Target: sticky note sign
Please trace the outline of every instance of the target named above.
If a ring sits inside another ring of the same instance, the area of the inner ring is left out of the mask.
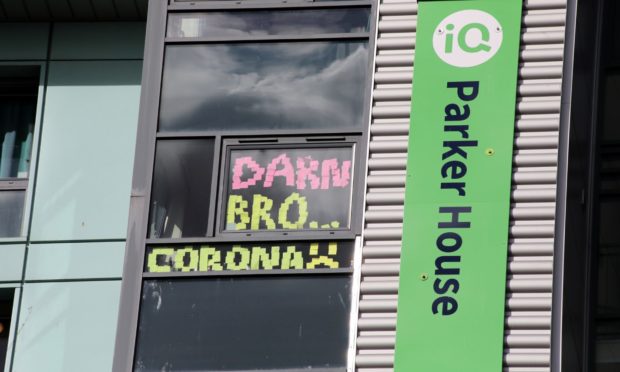
[[[245,244],[210,244],[166,246],[148,246],[147,250],[144,271],[154,273],[179,272],[209,272],[253,270],[306,270],[351,268],[354,251],[354,241],[323,241],[321,242],[296,242],[292,243],[276,242]]]
[[[234,231],[328,229],[348,228],[350,218],[353,169],[353,146],[348,144],[340,147],[317,147],[253,149],[231,149],[224,207],[224,231]]]

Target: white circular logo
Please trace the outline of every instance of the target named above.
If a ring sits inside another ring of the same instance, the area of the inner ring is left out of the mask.
[[[478,10],[464,10],[453,13],[442,20],[435,30],[433,37],[433,46],[436,53],[444,62],[457,67],[472,67],[484,63],[493,57],[500,48],[503,38],[503,31],[499,22],[489,13]]]

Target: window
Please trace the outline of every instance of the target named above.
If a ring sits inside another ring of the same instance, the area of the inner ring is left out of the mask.
[[[367,6],[358,8],[336,9],[269,10],[237,11],[184,14],[169,14],[167,36],[173,38],[198,37],[235,37],[257,35],[308,35],[359,32],[368,32],[370,27],[369,22],[370,10]]]
[[[354,241],[319,241],[311,242],[271,241],[272,242],[253,241],[234,243],[205,243],[201,245],[155,245],[147,247],[144,271],[148,273],[187,272],[216,272],[258,270],[264,271],[273,270],[323,270],[352,269],[353,263]]]
[[[172,139],[159,141],[157,145],[153,183],[151,208],[150,209],[149,238],[160,238],[203,237],[207,235],[207,227],[212,188],[214,153],[214,141],[211,137],[207,139]]]
[[[351,286],[349,275],[313,276],[298,275],[283,279],[277,276],[259,277],[224,277],[201,279],[148,280],[144,282],[141,313],[134,371],[144,372],[173,371],[196,371],[311,370],[315,368],[345,368],[349,335],[348,330]]]
[[[341,143],[338,147],[331,144],[321,146],[302,144],[279,146],[267,144],[248,146],[230,146],[226,148],[227,166],[224,176],[222,204],[222,231],[277,231],[326,229],[330,230],[349,229],[350,223],[354,146]]]
[[[7,355],[8,343],[10,336],[11,328],[10,330],[12,316],[14,289],[5,288],[0,290],[0,371],[4,371]]]
[[[21,235],[21,230],[26,192],[28,182],[37,104],[37,96],[39,81],[39,67],[29,66],[0,66],[0,219],[0,237],[16,237]]]
[[[597,222],[593,232],[595,237],[594,245],[597,252],[596,266],[592,268],[597,292],[592,294],[597,303],[592,304],[594,311],[592,330],[594,334],[596,355],[595,360],[596,366],[595,371],[605,372],[620,369],[620,359],[617,355],[620,348],[620,279],[620,140],[620,125],[618,125],[617,103],[620,98],[620,71],[616,69],[608,69],[602,77],[603,101],[602,115],[599,127],[601,131],[599,135],[597,167],[598,171],[596,195],[596,201],[594,206]]]
[[[567,201],[559,210],[566,210],[566,220],[557,219],[564,225],[563,253],[559,256],[564,270],[560,273],[562,288],[553,300],[562,306],[561,313],[553,316],[563,321],[554,334],[560,336],[562,354],[555,356],[561,359],[563,371],[611,372],[620,370],[620,126],[618,110],[620,99],[620,28],[616,20],[620,14],[620,5],[613,1],[595,0],[579,6],[575,36],[575,73],[571,75],[572,93],[570,111],[570,125],[560,128],[570,137],[565,149],[560,148],[560,154],[568,149],[568,161],[564,166],[566,170],[566,194],[559,193],[559,202]]]
[[[163,81],[160,120],[160,130],[165,131],[220,130],[259,130],[350,128],[360,130],[363,123],[364,88],[368,62],[368,41],[348,40],[310,41],[192,45],[167,45]]]
[[[138,136],[151,137],[151,145],[137,149],[147,155],[137,169],[153,169],[152,178],[133,181],[147,184],[148,210],[138,207],[130,212],[137,217],[144,235],[136,238],[134,250],[144,253],[126,264],[126,270],[141,271],[135,282],[122,284],[140,292],[140,299],[123,298],[122,306],[133,306],[129,325],[136,331],[126,346],[117,342],[117,356],[130,348],[130,356],[116,363],[133,366],[133,371],[290,371],[316,369],[327,372],[346,371],[354,362],[350,360],[354,257],[360,243],[362,182],[369,113],[371,28],[373,1],[308,3],[291,6],[258,1],[249,3],[200,2],[167,6],[166,37],[158,41],[162,52],[161,68],[146,81],[161,91],[148,109],[153,118]]]

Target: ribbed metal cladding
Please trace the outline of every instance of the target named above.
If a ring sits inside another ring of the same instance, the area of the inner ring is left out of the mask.
[[[566,0],[525,0],[522,29],[512,185],[504,349],[504,372],[546,372],[550,370],[550,338],[554,219],[556,187],[557,155]],[[405,174],[417,12],[417,2],[404,0],[382,0],[379,9],[379,31],[375,69],[367,191],[357,345],[356,367],[358,372],[387,372],[393,369],[397,299],[402,228]]]

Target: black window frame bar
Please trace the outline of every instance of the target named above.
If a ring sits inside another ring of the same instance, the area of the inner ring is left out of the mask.
[[[154,0],[149,2],[147,21],[140,104],[129,215],[124,267],[112,370],[116,372],[133,371],[143,274],[146,245],[150,243],[176,243],[191,242],[226,241],[218,237],[178,239],[147,239],[148,225],[156,142],[160,138],[216,137],[216,141],[222,137],[241,137],[303,135],[322,134],[355,135],[359,136],[359,146],[356,160],[359,168],[356,182],[362,191],[353,198],[353,204],[363,205],[364,189],[368,156],[369,128],[371,113],[371,96],[373,84],[378,4],[377,0],[309,2],[296,3],[222,2],[168,3],[168,0]],[[231,132],[215,131],[183,132],[158,132],[159,110],[166,41],[167,12],[245,9],[272,9],[277,10],[307,8],[342,8],[357,7],[370,5],[370,31],[363,36],[368,42],[367,78],[364,93],[364,109],[362,126],[355,129],[304,131],[285,131],[252,133],[248,131]],[[359,278],[361,237],[351,231],[329,235],[326,239],[352,239],[356,241],[355,247],[352,280],[352,295],[356,296]],[[361,231],[362,212],[350,218],[353,231]],[[351,303],[351,323],[355,322],[357,304]],[[291,240],[290,236],[268,237],[268,241]],[[353,368],[354,362],[350,353],[346,370]],[[348,349],[354,348],[354,335],[352,331]],[[345,370],[337,367],[333,372]],[[210,208],[215,208],[214,202]]]

